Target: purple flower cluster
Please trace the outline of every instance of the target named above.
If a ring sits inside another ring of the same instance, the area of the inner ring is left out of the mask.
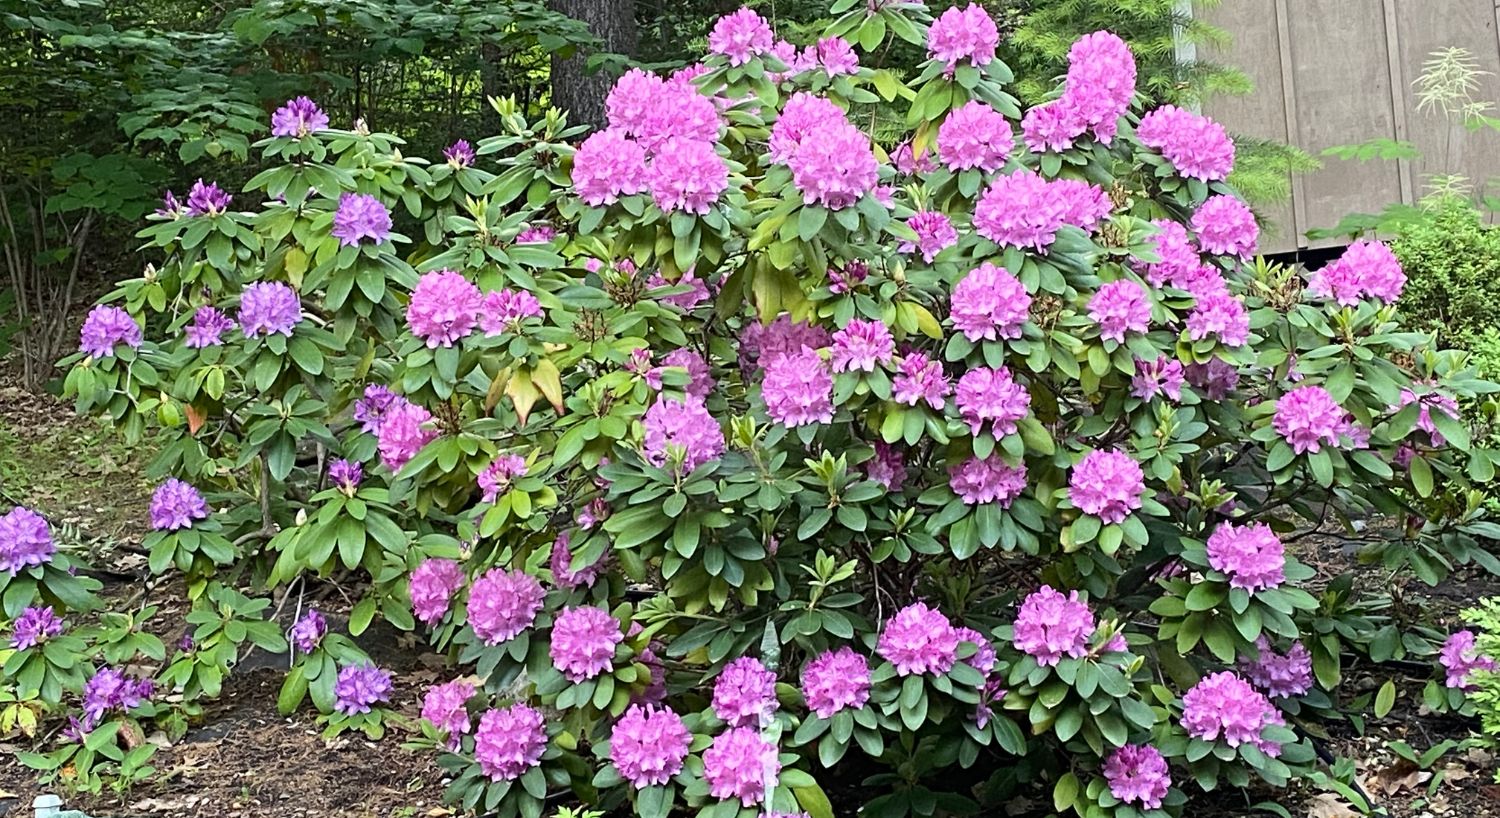
[[[403,397],[397,395],[384,386],[377,384],[367,384],[360,398],[356,400],[352,412],[354,419],[361,424],[362,431],[366,433],[377,434],[385,416],[394,407],[408,403]]]
[[[1165,105],[1143,115],[1135,134],[1145,146],[1159,150],[1173,165],[1180,176],[1208,182],[1225,180],[1233,168],[1235,153],[1234,145],[1222,126],[1208,117],[1171,105]]]
[[[1112,795],[1124,803],[1134,803],[1147,810],[1159,809],[1171,786],[1171,777],[1168,765],[1162,754],[1153,746],[1132,744],[1117,748],[1105,761],[1102,770]]]
[[[389,407],[381,416],[377,433],[378,439],[378,448],[383,464],[393,472],[397,472],[426,445],[438,437],[438,431],[427,426],[433,419],[431,414],[424,408],[401,399]]]
[[[241,293],[238,323],[246,337],[267,336],[274,334],[291,336],[293,329],[303,318],[302,304],[297,292],[286,283],[266,281],[248,284]]]
[[[453,343],[470,334],[477,324],[482,297],[478,287],[457,271],[444,269],[424,274],[413,289],[407,311],[407,321],[414,335],[423,340],[428,348],[451,347]]]
[[[549,558],[549,568],[552,574],[554,586],[570,590],[592,586],[604,569],[606,560],[602,558],[591,564],[583,566],[574,572],[571,567],[573,556],[567,531],[557,534]]]
[[[471,145],[466,139],[459,139],[443,150],[443,155],[447,164],[457,169],[472,166],[478,156]]]
[[[1147,244],[1155,253],[1159,260],[1155,262],[1137,262],[1134,266],[1137,271],[1143,274],[1152,287],[1161,287],[1169,283],[1180,289],[1190,289],[1180,285],[1193,276],[1201,265],[1201,258],[1185,227],[1179,223],[1168,219],[1158,219],[1151,222],[1159,231],[1147,238]]]
[[[388,671],[367,663],[361,663],[340,668],[334,687],[334,710],[346,716],[370,713],[374,704],[389,702],[393,690],[392,677]]]
[[[1159,395],[1164,395],[1173,402],[1181,400],[1181,392],[1185,379],[1184,368],[1180,361],[1162,355],[1150,361],[1135,359],[1135,374],[1132,380],[1131,394],[1143,400],[1148,400]]]
[[[124,309],[110,305],[98,305],[90,311],[81,327],[79,350],[95,358],[112,357],[117,345],[122,344],[132,349],[138,348],[144,339],[142,329]]]
[[[12,624],[11,647],[17,650],[25,650],[41,644],[50,638],[62,634],[64,623],[50,606],[34,606],[25,608]]]
[[[1055,666],[1063,657],[1078,658],[1086,655],[1089,638],[1096,628],[1095,619],[1087,604],[1079,598],[1078,591],[1070,591],[1066,596],[1050,586],[1044,585],[1023,600],[1014,623],[1013,642],[1016,648],[1033,657],[1040,666]]]
[[[1182,725],[1190,737],[1211,741],[1224,740],[1231,748],[1250,742],[1267,755],[1274,757],[1280,755],[1280,745],[1261,736],[1266,726],[1284,726],[1284,719],[1268,699],[1235,673],[1223,671],[1202,678],[1183,698]]]
[[[804,346],[800,350],[774,356],[767,360],[765,374],[762,384],[762,394],[771,420],[789,427],[832,422],[834,411],[832,402],[833,376],[828,364],[814,348]]]
[[[907,472],[903,454],[898,448],[877,440],[873,445],[874,455],[865,465],[867,477],[883,486],[888,491],[899,492],[907,477]]]
[[[363,467],[360,462],[343,459],[335,459],[330,465],[328,471],[328,483],[342,493],[349,497],[354,495],[363,478]]]
[[[1028,168],[995,179],[979,198],[974,215],[974,229],[981,235],[1000,245],[1045,251],[1054,243],[1058,229],[1068,224],[1091,230],[1108,211],[1108,199],[1094,186],[1069,180],[1047,180]]]
[[[853,319],[843,328],[834,333],[832,338],[831,361],[833,371],[839,373],[853,371],[873,372],[878,366],[890,362],[894,355],[894,340],[889,329],[882,322],[859,319]]]
[[[998,26],[983,6],[977,3],[970,3],[961,9],[956,6],[947,9],[929,28],[927,45],[930,58],[947,64],[950,74],[960,62],[966,61],[975,66],[985,66],[994,59],[999,40]]]
[[[615,648],[624,638],[619,622],[607,611],[590,605],[560,610],[554,620],[549,653],[555,666],[568,680],[578,683],[612,670]]]
[[[412,572],[409,583],[409,592],[416,618],[430,626],[441,620],[448,611],[453,596],[463,587],[465,576],[463,569],[457,562],[447,559],[436,558],[424,560]]]
[[[1398,259],[1386,244],[1377,241],[1362,240],[1352,243],[1339,258],[1309,275],[1308,292],[1317,297],[1330,298],[1343,306],[1353,306],[1366,297],[1385,303],[1395,303],[1404,288],[1406,277]]]
[[[1207,541],[1206,550],[1210,567],[1227,575],[1231,587],[1253,591],[1278,587],[1284,580],[1285,557],[1283,544],[1267,524],[1253,523],[1241,526],[1224,522],[1219,524]]]
[[[471,588],[467,604],[467,619],[474,632],[485,644],[495,645],[507,642],[532,625],[541,608],[545,592],[539,581],[524,572],[493,568],[475,580]]]
[[[925,403],[934,410],[942,410],[946,403],[946,397],[952,393],[952,386],[943,369],[942,361],[931,359],[923,352],[910,352],[901,358],[897,372],[892,382],[892,397],[896,402],[911,406]]]
[[[660,468],[681,459],[681,471],[686,473],[720,457],[724,450],[724,433],[701,400],[691,397],[678,401],[661,397],[647,410],[643,423],[643,451],[647,460]]]
[[[712,699],[712,706],[716,715],[732,727],[758,727],[775,712],[777,705],[775,689],[776,675],[755,658],[746,656],[734,660],[724,666],[715,682]]]
[[[16,506],[0,518],[0,571],[14,576],[27,567],[44,564],[50,561],[56,549],[48,524],[43,516],[27,508]]]
[[[339,239],[341,246],[357,246],[367,239],[376,244],[383,242],[389,237],[392,226],[390,211],[378,198],[368,194],[346,193],[341,196],[333,221],[331,235]]]
[[[1225,293],[1210,293],[1199,298],[1186,322],[1189,337],[1195,341],[1212,336],[1226,347],[1235,348],[1243,346],[1248,342],[1249,316],[1242,299]]]
[[[1475,634],[1468,630],[1460,630],[1449,635],[1440,651],[1439,660],[1446,672],[1446,687],[1470,692],[1474,688],[1472,675],[1475,671],[1494,672],[1497,668],[1496,660],[1477,651]]]
[[[1220,194],[1208,198],[1194,213],[1190,222],[1191,230],[1197,234],[1199,246],[1207,253],[1221,254],[1247,259],[1256,252],[1259,234],[1259,229],[1252,211],[1242,202],[1233,196]]]
[[[514,481],[526,475],[527,465],[524,457],[514,454],[500,454],[495,457],[477,477],[477,483],[482,493],[482,502],[493,503],[502,495],[509,491]]]
[[[515,332],[525,319],[542,317],[541,305],[534,295],[524,290],[516,291],[504,288],[486,293],[479,308],[478,317],[479,327],[487,337],[497,336],[505,332]]]
[[[309,609],[293,626],[290,630],[288,636],[289,641],[297,652],[304,655],[311,654],[318,646],[328,630],[326,619],[321,613],[314,609]]]
[[[233,320],[221,311],[211,306],[203,306],[196,311],[192,322],[184,330],[186,346],[190,348],[203,348],[222,345],[223,341],[222,335],[236,326]]]
[[[1257,658],[1241,658],[1236,667],[1250,682],[1273,698],[1297,697],[1306,694],[1312,687],[1313,677],[1311,655],[1300,641],[1295,641],[1285,654],[1276,653],[1268,639],[1263,635],[1256,640]]]
[[[756,727],[734,727],[715,737],[710,747],[703,752],[704,775],[709,784],[711,796],[722,799],[736,798],[747,808],[765,799],[768,780],[774,781],[780,772],[781,766],[776,746],[761,736]]]
[[[961,377],[956,390],[955,399],[961,417],[968,425],[972,434],[977,435],[989,424],[989,433],[998,440],[1017,431],[1017,422],[1029,414],[1031,396],[1024,386],[1015,382],[1008,368],[975,367],[969,370]]]
[[[517,702],[508,707],[488,710],[481,717],[475,736],[475,758],[484,774],[493,781],[514,781],[539,764],[547,742],[543,714],[525,703]]]
[[[689,291],[662,297],[662,301],[676,307],[688,313],[711,297],[704,279],[696,277],[694,269],[690,268],[680,274],[676,281],[669,280],[659,271],[653,273],[647,282],[647,286],[652,289],[671,287],[691,287]]]
[[[1324,388],[1317,386],[1303,386],[1289,391],[1278,399],[1273,420],[1274,430],[1299,454],[1320,452],[1324,445],[1338,448],[1340,432],[1345,428],[1346,413]]]
[[[954,286],[951,297],[950,314],[955,328],[971,341],[1020,338],[1028,318],[1032,300],[1024,285],[1012,274],[1004,268],[985,262],[967,274]]]
[[[126,711],[139,706],[152,696],[155,684],[149,679],[132,680],[121,671],[111,667],[102,667],[85,683],[82,694],[84,717],[80,725],[84,731],[92,731],[99,723],[105,714],[112,710]]]
[[[168,478],[154,492],[149,508],[151,528],[158,531],[169,531],[189,528],[198,520],[206,519],[210,513],[207,504],[199,491],[191,485],[175,478]]]
[[[1459,408],[1456,400],[1450,396],[1435,390],[1419,395],[1412,389],[1403,389],[1396,410],[1413,403],[1419,403],[1419,412],[1415,427],[1427,434],[1431,445],[1439,448],[1446,444],[1446,440],[1437,427],[1433,419],[1434,409],[1455,422],[1459,417]]]
[[[827,719],[845,708],[861,708],[868,701],[871,682],[868,660],[845,645],[837,650],[825,651],[804,665],[801,678],[803,695],[808,706],[819,718]]]
[[[314,131],[327,129],[329,125],[329,117],[307,96],[300,96],[287,102],[273,113],[271,121],[272,125],[271,132],[273,136],[281,137],[302,138]]]
[[[468,734],[473,727],[466,704],[477,690],[473,685],[461,680],[454,680],[449,682],[433,686],[425,693],[420,716],[439,730],[448,734],[448,747],[454,751],[459,748],[462,735]]]
[[[1123,343],[1127,332],[1143,333],[1147,331],[1151,318],[1151,305],[1145,289],[1138,283],[1124,278],[1102,285],[1091,298],[1088,305],[1090,317],[1099,325],[1101,339]]]
[[[989,173],[999,170],[1008,162],[1014,139],[1009,123],[1002,114],[983,101],[972,100],[964,105],[950,112],[939,127],[937,138],[938,155],[945,165],[954,172],[976,169]]]
[[[1142,507],[1141,495],[1144,491],[1144,475],[1138,463],[1127,453],[1117,449],[1109,450],[1093,450],[1083,457],[1074,468],[1070,477],[1069,497],[1074,506],[1084,513],[1096,516],[1108,524],[1117,524],[1125,520],[1133,511]]]
[[[877,652],[894,666],[899,676],[946,673],[956,661],[958,634],[951,622],[941,611],[928,607],[924,602],[915,602],[903,608],[886,621],[877,643]]]
[[[689,381],[685,388],[686,395],[703,402],[712,393],[715,382],[707,361],[695,351],[687,348],[680,348],[668,353],[662,360],[662,366],[650,371],[647,376],[648,382],[655,388],[660,388],[661,369],[674,367],[683,369],[688,373]]]
[[[613,726],[608,745],[609,757],[623,778],[637,789],[665,784],[681,770],[689,751],[692,737],[679,715],[670,709],[633,703]]]
[[[975,505],[997,502],[1004,508],[1009,508],[1014,499],[1020,495],[1026,486],[1026,468],[1024,462],[1014,466],[1010,465],[998,454],[993,453],[986,458],[971,457],[948,468],[950,489],[967,505]]]
[[[231,195],[224,191],[215,183],[206,183],[200,178],[194,183],[189,192],[186,202],[187,214],[195,217],[208,216],[216,216],[226,212],[231,201]]]

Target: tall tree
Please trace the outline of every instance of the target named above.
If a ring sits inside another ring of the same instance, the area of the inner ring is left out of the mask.
[[[555,52],[551,66],[551,103],[570,112],[570,121],[601,127],[605,122],[604,101],[613,79],[607,72],[588,70],[589,52],[581,49],[567,57]],[[552,8],[584,23],[601,42],[603,52],[632,56],[636,51],[637,31],[635,19],[635,0],[549,0]]]

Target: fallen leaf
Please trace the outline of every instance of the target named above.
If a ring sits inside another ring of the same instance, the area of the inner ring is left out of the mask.
[[[1360,818],[1359,813],[1337,795],[1332,793],[1322,793],[1309,800],[1306,818]]]
[[[1395,763],[1378,771],[1372,776],[1366,777],[1366,789],[1382,792],[1386,795],[1393,795],[1406,790],[1415,790],[1432,778],[1432,773],[1421,770],[1412,762],[1405,759],[1398,759]]]

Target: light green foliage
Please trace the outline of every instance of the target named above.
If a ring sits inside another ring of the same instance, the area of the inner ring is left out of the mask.
[[[1436,332],[1444,345],[1473,350],[1488,349],[1479,361],[1492,366],[1500,360],[1494,357],[1496,306],[1500,301],[1500,229],[1483,223],[1479,210],[1466,200],[1450,198],[1425,211],[1421,220],[1403,227],[1391,245],[1409,279],[1401,298],[1401,307],[1421,329]],[[1500,371],[1488,369],[1492,377]]]

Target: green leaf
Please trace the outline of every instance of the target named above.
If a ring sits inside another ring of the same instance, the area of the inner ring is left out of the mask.
[[[1394,680],[1387,680],[1382,686],[1376,696],[1374,707],[1374,713],[1377,718],[1383,718],[1389,714],[1395,703],[1397,691]]]

